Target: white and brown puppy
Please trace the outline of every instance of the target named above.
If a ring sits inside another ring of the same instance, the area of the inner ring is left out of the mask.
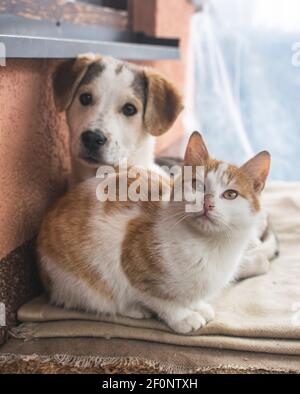
[[[54,91],[56,105],[60,111],[66,111],[68,125],[70,130],[70,142],[72,165],[72,184],[76,183],[95,175],[95,170],[102,164],[118,165],[120,161],[127,160],[129,165],[140,165],[146,168],[151,168],[154,164],[154,137],[160,136],[170,128],[183,108],[182,98],[174,85],[153,69],[132,64],[109,57],[103,57],[99,55],[87,54],[60,64],[54,75]]]

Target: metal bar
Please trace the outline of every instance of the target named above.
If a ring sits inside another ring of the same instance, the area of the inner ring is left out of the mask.
[[[106,55],[131,60],[144,60],[167,59],[179,59],[179,52],[178,48],[153,45],[148,45],[120,42],[112,42],[72,39],[65,39],[49,37],[38,37],[14,35],[4,35],[0,34],[0,43],[4,43],[6,50],[6,58],[72,58],[81,53],[92,52],[100,53]]]
[[[99,26],[79,26],[68,23],[57,24],[51,21],[29,21],[25,18],[8,15],[0,15],[0,43],[4,44],[6,48],[6,58],[71,58],[76,56],[81,53],[90,52],[97,52],[102,54],[124,59],[135,60],[179,59],[178,39],[165,39],[150,37],[137,33],[126,32]]]

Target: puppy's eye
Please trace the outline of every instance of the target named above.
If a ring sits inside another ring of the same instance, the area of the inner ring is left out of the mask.
[[[237,191],[233,190],[229,189],[231,190],[226,190],[222,195],[225,199],[229,200],[233,200],[237,198],[239,194]]]
[[[82,94],[81,94],[79,98],[81,105],[86,106],[88,106],[92,104],[92,94],[88,93],[84,93]]]
[[[132,104],[128,103],[124,105],[122,109],[122,113],[126,116],[129,117],[134,116],[137,112],[137,108]]]

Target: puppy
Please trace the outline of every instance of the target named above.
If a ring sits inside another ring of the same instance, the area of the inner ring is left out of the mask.
[[[183,104],[181,95],[173,84],[153,69],[135,65],[108,57],[103,57],[99,55],[87,54],[61,64],[55,72],[53,82],[55,101],[60,112],[65,111],[70,132],[70,143],[72,166],[72,173],[71,186],[95,175],[96,169],[101,165],[118,165],[120,161],[127,160],[129,165],[139,165],[149,169],[154,166],[154,147],[155,137],[162,135],[170,128],[183,108]]]

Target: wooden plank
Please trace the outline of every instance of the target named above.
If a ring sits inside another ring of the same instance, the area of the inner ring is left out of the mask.
[[[123,31],[128,30],[128,12],[105,7],[102,7],[84,3],[76,2],[67,2],[64,0],[43,0],[41,3],[33,0],[4,0],[0,2],[0,13],[4,14],[8,14],[25,17],[29,19],[40,20],[49,20],[57,23],[68,22],[80,25],[95,25],[114,28],[115,29]]]

